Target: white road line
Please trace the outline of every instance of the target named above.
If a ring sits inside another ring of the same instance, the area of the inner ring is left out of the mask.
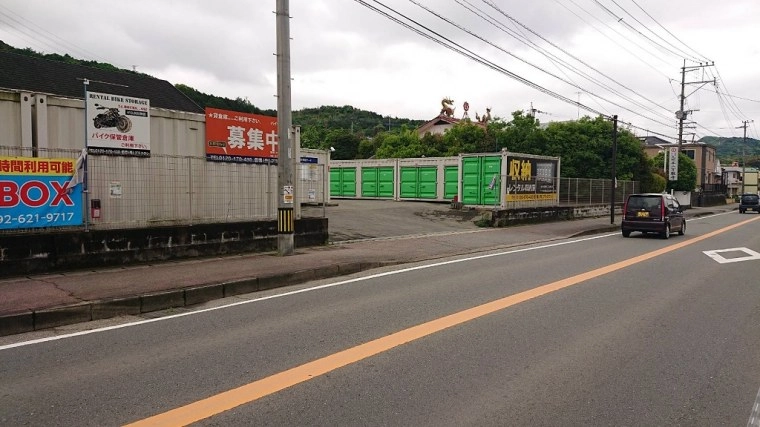
[[[0,351],[15,348],[86,335],[167,320],[219,310],[241,305],[294,295],[348,284],[357,282],[419,270],[482,259],[567,245],[619,235],[617,232],[572,240],[519,249],[473,256],[411,267],[335,282],[267,296],[194,311],[176,314],[158,318],[148,319],[122,324],[61,335],[37,339],[0,346]]]
[[[755,400],[751,414],[748,422],[747,427],[760,427],[760,390],[759,390]]]

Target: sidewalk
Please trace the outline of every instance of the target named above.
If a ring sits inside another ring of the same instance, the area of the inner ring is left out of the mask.
[[[536,243],[590,234],[619,230],[619,217],[610,225],[610,217],[603,217],[502,228],[493,228],[356,241],[311,248],[298,248],[293,256],[285,256],[269,253],[198,259],[128,267],[32,276],[0,280],[0,336],[125,315],[134,315],[176,307],[189,306],[217,299],[321,279],[346,275],[379,267]],[[687,217],[701,216],[735,208],[731,205],[712,208],[695,208],[687,211]]]

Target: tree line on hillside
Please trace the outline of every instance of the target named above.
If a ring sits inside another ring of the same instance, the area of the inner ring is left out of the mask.
[[[427,134],[420,137],[416,130],[424,121],[389,117],[348,106],[323,106],[293,111],[293,123],[301,126],[301,145],[306,148],[323,149],[333,148],[332,159],[402,158],[443,157],[469,153],[493,153],[505,149],[512,152],[560,157],[562,177],[610,179],[611,173],[612,147],[612,123],[600,117],[594,118],[586,117],[570,122],[554,122],[544,126],[533,116],[516,111],[509,122],[497,117],[484,127],[463,119],[442,135]],[[668,182],[661,167],[663,158],[648,159],[637,136],[625,129],[619,129],[617,140],[616,179],[640,181],[642,191],[661,191],[667,189],[690,191],[696,184],[696,165],[686,156],[681,154],[678,181]],[[276,117],[276,111],[258,108],[246,98],[231,99],[203,93],[185,84],[174,84],[177,88],[202,108],[209,107]],[[44,54],[28,49],[17,49],[0,41],[0,50],[115,71],[134,72],[94,61],[82,61],[68,55]],[[706,142],[716,145],[720,159],[722,148],[728,157],[736,155],[736,142],[734,138],[725,140],[710,139]],[[748,141],[744,154],[757,157],[760,152],[760,145],[757,140]]]
[[[716,155],[724,166],[729,165],[734,162],[742,165],[745,161],[747,166],[760,168],[760,140],[749,137],[745,139],[742,137],[723,137],[707,136],[700,139],[700,141],[716,147]]]

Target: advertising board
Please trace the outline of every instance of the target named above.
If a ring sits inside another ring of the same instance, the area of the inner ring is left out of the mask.
[[[89,153],[99,155],[108,155],[150,157],[150,103],[148,99],[94,92],[87,92],[87,145]]]
[[[206,107],[206,144],[205,148],[207,160],[214,161],[261,164],[277,164],[278,154],[277,117],[267,116],[224,110]]]
[[[71,226],[81,225],[83,221],[82,198],[82,185],[69,186],[75,167],[75,159],[57,159],[14,157],[0,157],[0,229],[14,229]]]
[[[515,156],[510,154],[508,158],[506,184],[506,202],[556,200],[558,195],[557,185],[558,179],[558,160]]]

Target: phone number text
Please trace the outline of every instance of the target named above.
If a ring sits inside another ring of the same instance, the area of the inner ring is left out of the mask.
[[[73,218],[75,213],[69,212],[65,212],[63,213],[31,214],[7,215],[9,214],[0,215],[0,224],[16,224],[23,225],[21,224],[37,225],[40,223],[47,223],[53,225],[59,223],[64,224],[69,223]]]

